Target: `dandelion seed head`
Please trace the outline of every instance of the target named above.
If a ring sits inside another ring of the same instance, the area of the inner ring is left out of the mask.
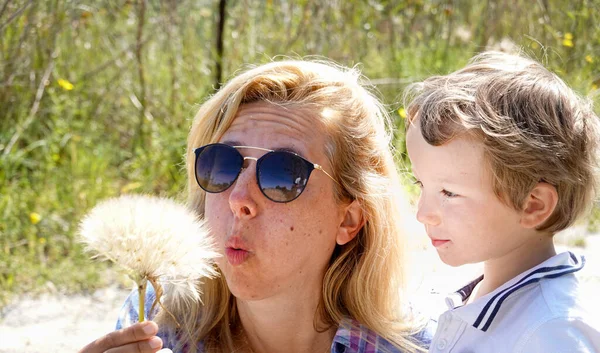
[[[127,195],[118,198],[110,199],[99,204],[83,219],[80,225],[80,234],[85,247],[95,258],[112,261],[127,271],[138,284],[140,280],[151,279],[166,285],[166,291],[172,300],[176,297],[184,300],[199,300],[199,294],[196,285],[202,277],[212,277],[216,275],[213,259],[218,256],[208,230],[204,223],[186,207],[170,199],[139,195]]]

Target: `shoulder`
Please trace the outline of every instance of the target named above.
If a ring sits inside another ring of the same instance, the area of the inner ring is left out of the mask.
[[[130,293],[123,304],[118,316],[116,326],[116,330],[121,329],[132,325],[139,321],[139,297],[137,289],[133,289]],[[156,295],[152,286],[148,285],[146,290],[144,304],[144,315],[147,320],[153,320],[158,312],[158,307],[152,308]],[[176,347],[178,339],[176,332],[163,327],[159,327],[159,331],[157,335],[163,340],[163,347]]]
[[[549,322],[559,322],[563,319],[573,321],[589,321],[593,318],[587,313],[592,306],[584,300],[576,277],[572,273],[555,278],[546,278],[530,286],[521,288],[517,291],[499,299],[494,297],[487,302],[485,308],[488,312],[483,312],[478,316],[484,316],[489,321],[494,321],[490,328],[496,327],[502,330],[509,330],[513,328],[520,332],[531,332],[534,328],[542,326]]]
[[[473,309],[477,319],[473,325],[484,330],[497,328],[503,330],[522,332],[551,320],[564,317],[577,318],[587,316],[587,306],[583,300],[577,277],[572,272],[556,277],[539,278],[535,283],[521,283],[523,280],[492,295],[477,304],[473,303],[466,306]]]
[[[586,296],[582,287],[581,287],[579,274],[572,273],[561,277],[547,279],[539,283],[539,294],[540,298],[544,303],[547,308],[554,316],[559,317],[567,316],[571,317],[576,316],[587,316],[588,310],[584,309],[594,302],[589,301],[593,298]]]
[[[582,318],[576,317],[557,317],[542,323],[536,327],[534,327],[530,333],[523,336],[519,343],[515,347],[517,352],[541,352],[548,353],[569,352],[592,353],[600,352],[600,332],[598,327],[594,327],[587,321]]]
[[[334,338],[332,349],[332,353],[336,353],[340,352],[351,353],[406,353],[398,348],[390,342],[372,330],[355,320],[350,318],[346,318],[341,322]],[[408,338],[415,344],[423,348],[428,348],[432,338],[434,329],[433,322]]]
[[[119,329],[130,326],[139,321],[139,297],[137,289],[133,289],[129,294],[122,306],[117,319],[116,329]],[[155,316],[157,311],[155,310],[151,312],[152,303],[153,303],[156,297],[153,287],[149,285],[146,290],[144,304],[145,310],[144,314],[147,319],[150,320]]]
[[[418,345],[424,348],[429,348],[437,328],[437,321],[429,319],[427,323],[422,329],[412,336],[412,337]]]
[[[590,309],[594,306],[592,302],[585,299],[581,290],[577,276],[570,274],[565,276],[545,280],[540,282],[536,300],[529,301],[529,314],[536,319],[530,321],[530,327],[526,328],[516,346],[519,352],[600,352],[600,321],[590,313]]]

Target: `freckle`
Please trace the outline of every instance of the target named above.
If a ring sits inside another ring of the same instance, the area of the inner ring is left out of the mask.
[[[294,231],[294,226],[291,226],[290,229],[290,231]]]
[[[320,229],[319,232],[319,234],[322,234],[322,229]]]

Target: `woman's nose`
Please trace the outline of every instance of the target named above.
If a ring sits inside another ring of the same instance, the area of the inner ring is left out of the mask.
[[[246,165],[240,172],[236,181],[231,187],[231,191],[229,194],[229,204],[234,215],[240,218],[251,218],[257,215],[257,198],[262,196],[256,179],[256,162],[252,161],[246,161]]]

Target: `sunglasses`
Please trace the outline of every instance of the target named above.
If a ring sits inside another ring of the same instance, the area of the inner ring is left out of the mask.
[[[232,146],[220,143],[215,143],[200,147],[194,150],[195,156],[195,175],[198,185],[208,193],[220,193],[231,187],[244,167],[245,160],[256,160],[256,177],[259,188],[265,197],[275,202],[284,203],[295,200],[304,190],[312,171],[316,169],[321,171],[339,185],[337,181],[319,165],[315,164],[292,152],[284,151],[276,151],[257,147],[243,146]],[[242,156],[238,149],[253,149],[268,152],[259,158]]]

